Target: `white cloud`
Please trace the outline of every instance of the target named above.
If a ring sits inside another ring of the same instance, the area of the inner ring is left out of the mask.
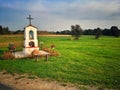
[[[52,5],[49,2],[44,4],[44,8],[43,12],[38,4],[37,7],[35,11],[39,11],[31,13],[37,17],[39,17],[40,21],[38,20],[36,24],[40,22],[42,24],[44,24],[40,26],[44,28],[50,30],[59,30],[70,29],[70,26],[73,24],[79,24],[84,28],[94,28],[98,27],[105,28],[111,27],[111,25],[115,25],[119,26],[120,19],[119,15],[120,15],[119,11],[120,7],[120,3],[119,5],[118,0],[114,1],[105,1],[107,2],[101,1],[96,1],[96,0],[89,2],[82,2],[82,4],[79,0],[71,3],[67,2],[57,2]],[[115,14],[117,15],[114,15]]]
[[[110,19],[115,17],[111,15],[115,14],[113,13],[117,13],[119,14],[120,5],[117,1],[105,2],[96,1],[92,2],[82,3],[79,1],[77,2],[69,3],[63,2],[62,4],[62,2],[58,4],[52,6],[53,10],[52,8],[52,12],[62,16],[67,17],[73,19],[101,19],[99,20],[104,19]]]
[[[5,3],[1,6],[25,12],[23,13],[22,13],[18,16],[15,17],[25,18],[25,15],[28,14],[30,14],[36,19],[32,22],[36,25],[41,29],[46,30],[44,29],[51,30],[61,30],[70,29],[70,26],[73,24],[79,24],[84,28],[91,28],[102,27],[100,28],[110,27],[113,25],[115,25],[120,26],[119,24],[120,22],[120,11],[119,13],[120,7],[120,1],[118,0],[75,0],[68,2],[64,1],[64,0],[52,2],[49,1],[51,0],[30,0],[30,2],[26,2],[22,0],[17,0],[13,3]],[[19,20],[17,23],[20,24],[21,24]],[[26,13],[24,15],[22,14]],[[15,11],[14,13],[16,13]],[[10,14],[12,14],[11,12]]]

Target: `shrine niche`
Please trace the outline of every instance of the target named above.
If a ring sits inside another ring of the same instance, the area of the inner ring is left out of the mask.
[[[30,29],[29,35],[29,39],[34,39],[34,32],[31,30]]]
[[[29,45],[30,47],[34,47],[34,42],[32,41],[28,43],[30,44]]]

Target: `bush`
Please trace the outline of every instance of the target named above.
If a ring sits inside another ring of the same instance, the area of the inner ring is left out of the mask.
[[[11,60],[12,59],[13,60],[15,58],[12,53],[8,52],[4,52],[2,58],[5,60]]]
[[[56,51],[50,48],[43,48],[43,50],[49,53],[50,53],[51,56],[59,56],[59,53]]]

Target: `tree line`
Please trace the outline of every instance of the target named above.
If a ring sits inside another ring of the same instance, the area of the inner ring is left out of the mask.
[[[14,31],[9,30],[9,28],[8,27],[4,27],[0,25],[0,35],[13,34],[23,34],[24,32],[24,30],[20,30]]]
[[[60,34],[67,35],[71,35],[77,39],[78,38],[83,34],[84,35],[96,35],[95,39],[96,37],[96,39],[100,37],[102,35],[112,36],[119,37],[120,35],[120,30],[117,26],[113,26],[109,29],[105,29],[107,28],[103,29],[99,28],[100,27],[93,29],[87,29],[83,30],[80,26],[81,25],[71,25],[71,30],[55,31],[57,32],[49,31],[38,31],[38,34]],[[10,31],[8,27],[2,27],[0,24],[0,35],[9,34],[23,34],[24,32],[24,30]]]
[[[11,32],[8,27],[2,27],[0,24],[0,34],[10,34]]]
[[[76,38],[80,36],[81,34],[86,35],[96,35],[96,38],[99,38],[100,35],[104,35],[111,36],[119,37],[120,35],[120,30],[117,26],[113,26],[109,29],[104,28],[106,29],[100,29],[99,27],[94,29],[87,29],[83,30],[80,26],[81,25],[72,25],[71,28],[71,30],[70,30],[56,31],[56,34],[63,34],[67,35],[65,34],[76,36]]]
[[[13,34],[24,34],[24,30],[20,30],[14,31],[9,30],[9,28],[8,27],[4,27],[0,25],[0,35],[4,35]],[[55,34],[55,32],[49,31],[42,31],[38,30],[37,33],[40,34]]]
[[[112,36],[116,36],[116,37],[120,35],[120,30],[117,26],[113,26],[109,29],[106,29],[106,28],[102,30],[103,29],[98,28],[94,29],[90,29],[84,30],[83,34],[86,35],[94,35],[94,32],[96,29],[100,31],[102,35]]]
[[[115,29],[116,32],[118,32],[119,31],[120,33],[120,28],[119,30],[117,26],[113,26],[109,29],[104,28],[106,29],[101,29],[99,27],[94,29],[88,29],[82,30],[83,35],[94,35],[94,30],[96,29],[100,29],[101,33],[102,33],[102,35],[112,36],[113,34],[114,33],[115,33],[113,29]],[[57,31],[54,33],[59,34],[66,34],[71,35],[71,30],[64,30],[62,31]],[[117,33],[117,34],[118,34],[119,33]]]

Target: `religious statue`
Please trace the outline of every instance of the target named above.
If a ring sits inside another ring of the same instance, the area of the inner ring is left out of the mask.
[[[33,31],[30,31],[29,34],[29,39],[34,39]]]

